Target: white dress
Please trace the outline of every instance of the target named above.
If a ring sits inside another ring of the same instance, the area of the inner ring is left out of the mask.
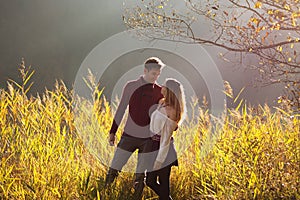
[[[156,159],[156,161],[158,161],[162,163],[164,163],[167,157],[170,147],[171,139],[173,131],[177,128],[177,123],[169,118],[166,114],[166,111],[164,107],[161,107],[161,108],[154,111],[151,116],[150,127],[151,132],[152,132],[161,136],[160,139],[160,145]]]

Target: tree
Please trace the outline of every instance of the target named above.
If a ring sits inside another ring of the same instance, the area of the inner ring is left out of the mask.
[[[128,28],[137,30],[139,34],[150,38],[161,39],[170,39],[174,41],[189,42],[201,44],[212,45],[222,48],[229,52],[235,52],[241,54],[240,59],[249,55],[255,55],[258,61],[255,67],[261,75],[259,80],[264,84],[268,84],[285,83],[286,93],[281,98],[287,100],[293,106],[299,109],[300,107],[300,0],[197,0],[185,0],[185,10],[175,8],[170,0],[141,0],[131,8],[125,4],[123,19]],[[204,35],[197,31],[197,26],[195,25],[199,20],[203,20],[209,24],[214,34]]]

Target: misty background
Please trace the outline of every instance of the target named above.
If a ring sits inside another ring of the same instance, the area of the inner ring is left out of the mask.
[[[34,84],[30,90],[30,94],[42,93],[46,88],[50,90],[54,87],[55,80],[62,79],[67,87],[71,89],[78,70],[82,62],[92,49],[104,40],[115,34],[127,30],[122,20],[122,1],[92,0],[23,0],[10,0],[8,1],[0,0],[0,88],[6,88],[6,81],[9,79],[20,81],[18,70],[18,65],[24,57],[26,66],[30,65],[35,71],[33,78]],[[282,91],[282,86],[275,85],[266,87],[253,87],[257,74],[254,70],[247,69],[243,66],[235,65],[220,59],[218,55],[219,49],[204,46],[218,67],[222,75],[223,79],[229,81],[236,95],[244,86],[245,89],[241,96],[252,104],[264,104],[265,102],[272,105],[276,104],[276,99]],[[112,67],[118,74],[118,68],[131,66],[130,60],[137,59],[142,61],[141,55],[132,53],[124,62],[116,61],[112,63],[118,66]],[[164,54],[160,58],[168,65],[172,66],[178,63],[175,58],[164,60]],[[108,88],[106,92],[108,96],[112,95],[112,91],[108,91],[112,86],[104,80],[103,85]],[[205,86],[201,85],[198,91],[206,93]],[[250,59],[246,62],[256,64],[256,59]]]

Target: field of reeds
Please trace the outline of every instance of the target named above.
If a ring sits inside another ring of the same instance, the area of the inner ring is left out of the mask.
[[[72,91],[68,90],[62,82],[57,82],[54,89],[34,97],[27,95],[31,85],[30,79],[33,74],[31,70],[21,68],[22,82],[8,81],[7,89],[0,90],[0,199],[98,199],[125,200],[129,199],[132,192],[133,174],[129,172],[122,172],[111,188],[104,188],[104,181],[107,165],[113,153],[113,147],[109,147],[107,143],[108,132],[111,124],[114,108],[101,94],[101,90],[91,84],[92,94],[95,98],[93,102],[77,97],[72,97]],[[252,107],[241,104],[235,109],[228,109],[227,113],[222,117],[222,123],[214,123],[214,118],[209,115],[209,109],[194,105],[197,115],[193,118],[187,119],[174,136],[178,150],[188,146],[180,155],[179,160],[180,166],[172,168],[171,181],[171,194],[174,199],[300,199],[300,128],[299,115],[288,109],[271,109],[267,105]],[[149,188],[144,189],[144,199],[156,199],[157,197]],[[129,164],[129,168],[134,166],[134,157],[133,162]]]

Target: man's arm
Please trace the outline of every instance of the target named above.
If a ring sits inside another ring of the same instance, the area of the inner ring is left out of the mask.
[[[115,114],[111,128],[109,133],[109,143],[112,147],[114,145],[115,139],[115,135],[121,122],[124,115],[126,109],[129,103],[129,96],[130,98],[129,88],[128,84],[126,84],[123,89],[121,99]]]

